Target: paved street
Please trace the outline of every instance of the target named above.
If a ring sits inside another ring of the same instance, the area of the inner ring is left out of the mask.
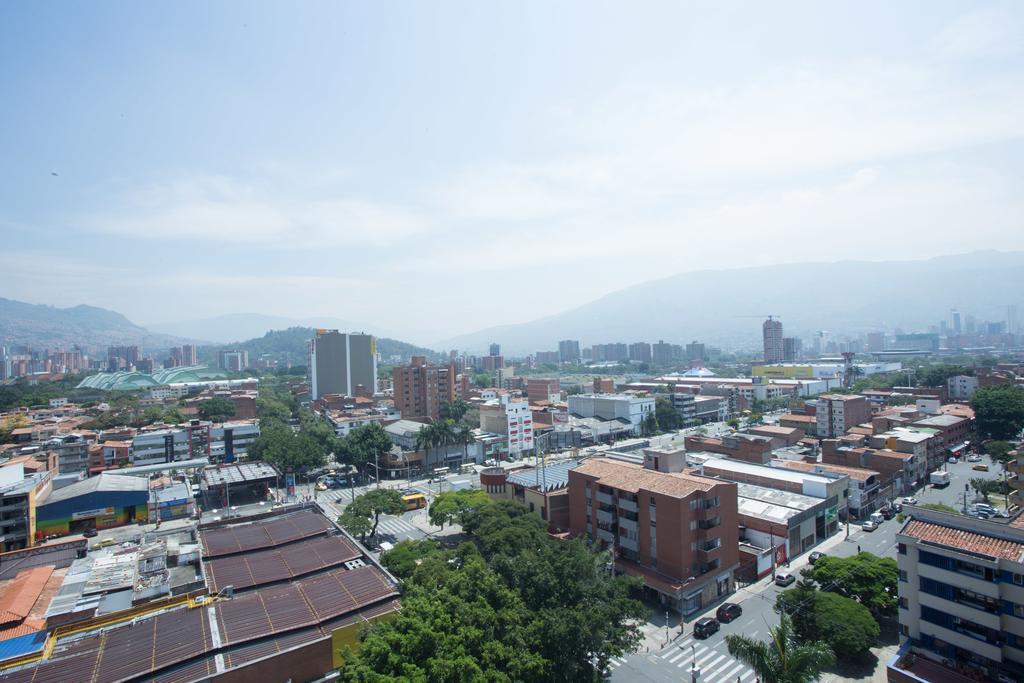
[[[678,627],[669,630],[674,642],[663,649],[665,627],[644,629],[654,635],[646,640],[652,652],[641,652],[614,660],[609,667],[610,681],[688,681],[693,660],[701,670],[701,683],[734,683],[738,676],[741,683],[750,683],[754,678],[753,673],[728,655],[724,640],[725,634],[738,633],[762,639],[767,637],[769,627],[778,624],[778,615],[774,609],[777,594],[784,589],[775,586],[769,577],[739,590],[728,600],[742,605],[743,614],[732,623],[722,624],[719,632],[704,640],[692,638],[692,624],[698,617],[715,615],[713,610],[688,618],[681,634]],[[814,549],[839,557],[853,556],[859,550],[896,558],[896,533],[903,525],[894,519],[882,523],[875,532],[863,532],[857,524],[850,524],[848,539],[845,527]],[[990,465],[990,472],[981,472],[971,469],[974,464],[964,462],[946,465],[952,476],[951,486],[942,489],[924,488],[916,496],[920,503],[943,503],[961,510],[963,503],[964,485],[975,477],[993,479],[1002,476],[1002,470],[985,455],[982,462]],[[794,560],[789,567],[779,569],[796,574],[807,564],[807,552]],[[833,674],[824,674],[822,681],[843,681],[848,680]],[[969,491],[968,502],[974,502],[974,491]]]

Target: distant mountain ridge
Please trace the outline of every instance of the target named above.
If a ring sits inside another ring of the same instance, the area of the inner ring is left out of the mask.
[[[293,318],[255,313],[233,313],[208,318],[177,322],[148,324],[148,328],[164,333],[180,336],[201,338],[214,343],[229,344],[257,338],[272,330],[285,330],[293,327],[338,329],[340,331],[351,331],[362,329],[356,324],[346,320],[331,317],[317,318]]]
[[[761,338],[761,318],[771,314],[782,319],[786,336],[808,336],[820,329],[840,334],[873,330],[924,329],[941,319],[948,319],[951,307],[982,320],[1004,320],[1007,304],[1016,304],[1024,317],[1024,252],[981,251],[921,260],[875,262],[855,261],[786,264],[751,268],[692,271],[628,287],[568,311],[518,325],[499,326],[434,342],[433,346],[483,353],[490,342],[499,342],[505,355],[524,355],[540,350],[556,350],[560,339],[579,339],[586,346],[596,343],[667,340],[678,344],[694,340],[731,348],[758,348]]]
[[[305,365],[308,361],[308,344],[315,334],[315,328],[307,327],[292,327],[282,330],[272,330],[259,337],[236,343],[204,347],[200,349],[200,354],[208,357],[209,362],[215,362],[217,350],[229,348],[249,351],[250,363],[262,355],[270,355],[290,362],[296,365]],[[414,355],[422,355],[437,359],[439,355],[436,351],[393,339],[377,337],[377,349],[384,363],[394,356],[398,356],[405,360]]]
[[[106,346],[120,344],[140,344],[145,354],[185,343],[197,343],[200,347],[200,355],[205,362],[216,363],[218,349],[233,348],[248,350],[252,358],[265,354],[274,354],[300,365],[306,363],[307,345],[314,334],[313,326],[288,326],[284,329],[261,328],[254,335],[229,337],[230,343],[214,344],[206,335],[184,336],[156,333],[133,323],[122,314],[106,309],[85,305],[66,308],[32,304],[0,297],[0,344],[8,346],[27,346],[36,349],[71,349],[75,344],[86,350],[103,351]],[[407,358],[413,355],[439,356],[436,351],[386,337],[378,337],[378,350],[384,360],[394,356]],[[290,319],[256,314],[228,314],[219,318],[229,325],[234,318],[244,318],[246,325]],[[360,328],[337,319],[317,320],[321,327],[335,327],[344,331]],[[251,328],[238,325],[232,329],[243,332]]]
[[[98,307],[83,305],[66,308],[27,303],[0,297],[0,343],[10,346],[22,345],[40,349],[47,348],[71,349],[76,344],[86,348],[100,348],[114,344],[141,344],[144,348],[162,349],[191,340],[164,334],[155,334],[144,328],[133,323],[120,313]]]

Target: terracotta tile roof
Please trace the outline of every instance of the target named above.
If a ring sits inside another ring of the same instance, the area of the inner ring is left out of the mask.
[[[785,414],[780,419],[780,423],[783,421],[812,423],[816,422],[816,417],[811,415]]]
[[[687,496],[696,491],[710,491],[717,485],[724,485],[721,481],[702,476],[683,473],[666,473],[649,470],[634,464],[604,459],[590,459],[572,471],[597,478],[600,484],[633,493],[644,490],[680,498]]]
[[[54,570],[53,566],[47,565],[22,571],[9,583],[4,592],[0,595],[0,624],[9,624],[22,621],[28,616]]]
[[[870,469],[820,463],[813,463],[801,461],[794,461],[786,460],[778,462],[784,467],[812,473],[818,470],[824,470],[847,475],[852,479],[860,481],[865,481],[872,476],[880,477],[880,473]]]
[[[46,627],[46,621],[37,619],[27,619],[17,625],[4,628],[0,628],[0,641],[18,637],[44,630]]]
[[[920,540],[939,544],[966,551],[1017,562],[1024,562],[1024,544],[919,520],[911,520],[901,533]]]

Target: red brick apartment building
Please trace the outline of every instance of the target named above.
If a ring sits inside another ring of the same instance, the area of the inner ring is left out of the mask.
[[[628,463],[605,459],[592,459],[569,472],[569,524],[572,533],[614,549],[617,570],[643,579],[647,590],[668,607],[689,615],[729,595],[734,589],[733,574],[739,563],[737,500],[737,484],[691,474],[659,472]]]
[[[400,411],[402,419],[413,420],[438,420],[441,403],[455,401],[455,365],[428,365],[424,356],[413,356],[409,366],[392,368],[394,406]]]
[[[758,435],[737,433],[726,436],[720,439],[708,437],[692,436],[686,436],[683,442],[687,451],[701,451],[720,454],[739,460],[756,464],[766,464],[771,460],[773,445],[771,437]]]

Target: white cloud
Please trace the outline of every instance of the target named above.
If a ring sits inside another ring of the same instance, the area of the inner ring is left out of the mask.
[[[112,210],[87,221],[86,226],[93,231],[141,239],[166,240],[194,239],[222,242],[314,249],[345,245],[387,245],[426,231],[430,224],[421,216],[405,208],[368,201],[323,189],[312,196],[300,186],[276,185],[277,173],[254,184],[221,176],[198,176],[150,186],[115,203]]]
[[[1002,57],[1019,54],[1024,50],[1024,27],[1019,18],[1006,6],[989,6],[959,16],[935,36],[932,41],[932,46],[940,55],[957,58]]]

